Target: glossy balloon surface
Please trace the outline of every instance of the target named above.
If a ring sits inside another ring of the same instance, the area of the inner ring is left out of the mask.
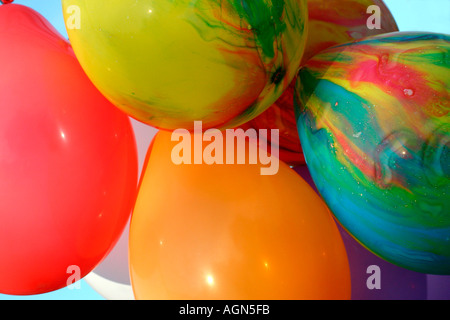
[[[137,158],[135,141],[129,118],[106,100],[86,77],[69,44],[40,14],[24,6],[14,4],[0,5],[0,87],[2,91],[0,98],[0,293],[26,295],[43,293],[59,289],[86,275],[104,258],[116,242],[124,228],[130,215],[137,187]]]
[[[316,185],[329,207],[345,228],[364,245],[382,258],[405,268],[425,273],[450,274],[450,268],[450,115],[450,82],[449,73],[450,39],[447,35],[427,33],[392,33],[362,40],[356,43],[337,46],[314,57],[300,70],[296,88],[296,103],[299,111],[298,128],[307,163]]]
[[[328,47],[357,40],[363,37],[398,31],[397,25],[393,16],[382,0],[307,0],[309,16],[308,39],[302,61],[302,66],[312,57]],[[295,87],[295,79],[278,100],[262,114],[246,124],[246,128],[267,129],[280,129],[280,159],[294,166],[305,164],[304,156],[298,136],[294,112],[293,99]],[[371,17],[375,12],[367,9],[374,4],[377,8],[380,20],[380,28],[369,28],[367,25],[372,23]]]
[[[254,1],[182,0],[178,1],[156,0],[62,0],[66,20],[73,24],[73,28],[68,27],[69,38],[84,69],[95,85],[118,107],[136,119],[159,128],[170,129],[184,128],[192,129],[194,120],[203,122],[204,129],[212,127],[220,128],[237,126],[257,116],[274,102],[294,78],[302,57],[307,33],[307,11],[306,0],[266,0]],[[76,28],[77,16],[80,26]]]
[[[350,299],[350,273],[345,249],[337,227],[330,213],[321,199],[310,186],[285,164],[281,162],[277,175],[260,175],[261,164],[208,164],[174,165],[171,159],[171,154],[178,142],[171,142],[171,133],[160,131],[153,142],[147,161],[130,227],[130,266],[132,283],[136,299]],[[203,151],[210,145],[205,143]]]
[[[382,0],[307,0],[309,17],[308,40],[302,62],[302,66],[311,58],[323,50],[335,45],[353,41],[370,36],[399,31],[398,27],[393,15]],[[379,19],[379,24],[377,27],[375,18]],[[372,6],[378,7],[374,10],[368,8]]]

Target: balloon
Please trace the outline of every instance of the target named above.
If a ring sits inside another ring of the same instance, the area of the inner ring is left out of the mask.
[[[178,149],[178,142],[171,141],[171,132],[159,131],[150,148],[130,226],[130,265],[132,285],[136,299],[228,299],[350,299],[350,277],[346,253],[336,225],[324,203],[302,178],[282,162],[275,175],[260,175],[261,165],[248,163],[255,151],[246,143],[247,161],[243,164],[173,164],[173,151]],[[212,144],[204,145],[201,150],[196,143],[195,149],[205,152]],[[183,142],[190,140],[191,135],[183,135]],[[194,134],[191,139],[197,140],[202,135]],[[231,140],[224,138],[227,147]]]
[[[0,0],[1,3],[4,4],[12,3],[14,0]]]
[[[134,297],[131,285],[128,258],[129,252],[128,248],[129,228],[128,222],[124,231],[114,247],[108,255],[90,274],[85,277],[86,282],[97,292],[106,299],[111,300],[133,300]],[[145,161],[145,155],[153,138],[158,130],[135,120],[131,119],[131,123],[133,127],[136,139],[138,153],[139,171],[139,177]]]
[[[309,20],[308,37],[301,65],[303,65],[312,57],[328,47],[356,40],[363,37],[397,31],[398,27],[393,16],[382,0],[308,0]],[[298,135],[293,103],[293,97],[295,89],[295,78],[286,90],[273,105],[260,115],[246,124],[244,128],[267,129],[280,129],[280,159],[293,166],[304,165],[305,161]],[[368,8],[375,5],[379,8],[380,23],[379,28],[370,28],[366,25],[371,21],[371,14]]]
[[[138,120],[158,128],[171,129],[183,128],[192,129],[194,121],[202,121],[205,130],[212,127],[225,128],[235,127],[258,115],[278,98],[294,77],[301,60],[306,39],[306,0],[254,0],[237,1],[183,0],[177,1],[155,0],[122,0],[118,1],[102,0],[62,0],[66,20],[70,23],[68,34],[76,54],[84,69],[95,85],[118,107]],[[81,27],[76,28],[77,16]]]
[[[382,0],[308,0],[309,21],[308,38],[307,44],[302,61],[302,66],[315,55],[328,48],[336,45],[354,41],[365,37],[399,31],[397,24],[391,12]],[[379,18],[379,25],[376,25],[375,18]],[[375,6],[377,9],[370,9]]]
[[[122,232],[130,216],[137,190],[137,156],[135,140],[129,118],[106,100],[91,83],[81,68],[70,46],[40,14],[24,6],[9,4],[0,7],[0,47],[0,85],[3,89],[0,100],[0,293],[26,295],[43,293],[59,289],[85,276],[108,254]]]
[[[318,189],[331,210],[346,230],[367,248],[382,258],[401,267],[418,272],[433,274],[450,274],[450,179],[449,160],[450,116],[449,72],[450,36],[428,33],[391,33],[331,48],[314,57],[299,71],[295,99],[299,114],[298,128],[301,141],[310,172]]]

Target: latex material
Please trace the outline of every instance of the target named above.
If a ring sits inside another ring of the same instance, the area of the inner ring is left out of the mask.
[[[337,227],[324,203],[309,185],[285,164],[281,163],[277,174],[270,176],[260,176],[260,165],[243,164],[211,165],[174,165],[171,159],[171,153],[177,142],[172,142],[170,133],[161,130],[154,139],[147,161],[130,227],[130,266],[133,289],[136,299],[350,299],[350,273],[345,249]]]
[[[450,181],[449,156],[450,120],[448,112],[450,107],[449,70],[450,38],[446,35],[421,33],[394,33],[371,38],[352,44],[343,45],[327,50],[311,59],[306,66],[300,70],[296,88],[296,101],[299,113],[298,128],[305,156],[316,186],[332,211],[346,229],[365,246],[384,259],[402,267],[423,273],[450,274]]]
[[[302,66],[311,58],[320,52],[332,46],[357,40],[365,37],[370,36],[399,31],[397,24],[392,14],[382,0],[308,0],[309,24],[307,45],[305,51],[302,62]],[[379,8],[380,28],[369,28],[367,24],[371,25],[372,21],[371,17],[375,12],[367,12],[369,7],[374,5]]]
[[[398,31],[397,25],[393,16],[382,0],[308,0],[309,22],[307,43],[302,61],[302,66],[312,57],[326,48],[336,45],[357,40],[363,37]],[[280,129],[280,159],[293,166],[305,164],[304,157],[298,135],[294,111],[293,98],[295,87],[295,79],[290,86],[274,104],[259,116],[247,124],[245,128],[266,129]],[[380,7],[380,29],[368,29],[367,22],[372,15],[366,11],[371,4]]]
[[[257,116],[274,102],[294,78],[302,57],[306,38],[307,9],[305,0],[267,0],[255,1],[181,0],[177,1],[157,0],[62,0],[66,20],[72,19],[71,5],[78,5],[81,27],[67,30],[76,54],[84,69],[95,85],[118,107],[136,119],[159,128],[170,129],[184,128],[193,129],[194,120],[203,121],[203,129],[214,128],[235,127]]]
[[[137,187],[137,157],[135,141],[129,118],[106,100],[96,89],[85,75],[67,41],[38,13],[21,5],[10,4],[0,6],[0,86],[2,90],[0,101],[0,292],[7,294],[37,294],[56,290],[91,271],[109,252],[122,232],[130,215]],[[79,267],[80,274],[70,265]]]

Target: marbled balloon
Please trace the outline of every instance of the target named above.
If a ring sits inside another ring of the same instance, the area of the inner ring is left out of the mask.
[[[393,16],[382,0],[307,0],[309,18],[308,37],[302,61],[302,66],[313,56],[323,50],[332,46],[357,40],[364,37],[398,31],[397,25]],[[298,135],[294,113],[293,98],[295,87],[295,78],[289,87],[275,103],[259,116],[248,123],[246,127],[274,129],[280,129],[280,159],[292,165],[300,165],[305,164],[302,150]],[[375,18],[379,18],[379,26],[369,29],[368,24],[376,23]],[[376,6],[376,11],[368,10],[372,6]]]
[[[79,8],[80,28],[68,28],[69,37],[80,63],[95,85],[118,107],[136,119],[156,127],[165,129],[192,128],[194,121],[202,121],[205,130],[211,127],[229,128],[238,126],[261,113],[278,98],[294,78],[303,55],[307,32],[307,9],[306,0],[129,0],[62,0],[66,20],[71,21],[76,18],[70,9]]]
[[[306,160],[316,185],[333,213],[344,227],[366,247],[384,259],[408,269],[430,274],[450,274],[450,36],[441,34],[401,32],[366,38],[353,44],[345,44],[326,50],[313,58],[300,70],[296,85],[295,103],[298,114],[298,129]]]

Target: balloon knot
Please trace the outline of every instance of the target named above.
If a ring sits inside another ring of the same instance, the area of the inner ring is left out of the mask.
[[[6,4],[11,3],[15,0],[0,0],[1,4]]]

